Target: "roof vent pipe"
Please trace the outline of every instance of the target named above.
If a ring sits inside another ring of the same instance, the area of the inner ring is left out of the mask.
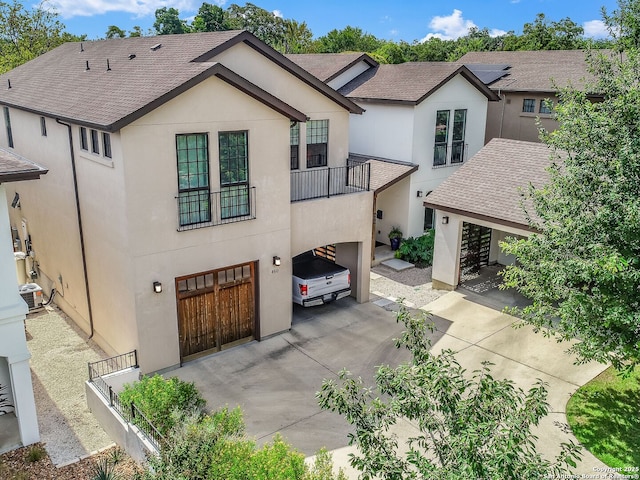
[[[80,46],[80,52],[84,52],[83,44],[81,41]]]
[[[155,51],[161,48],[162,44],[161,43],[157,43],[159,44],[156,44],[151,47],[150,46],[150,50]]]
[[[108,58],[107,61],[107,71],[111,71],[109,60]]]
[[[8,81],[8,89],[11,89],[12,88],[11,84],[10,79],[6,80]]]
[[[128,56],[129,60],[131,60],[137,57],[136,56],[135,54],[131,54]]]
[[[89,63],[88,59],[86,62],[86,69],[84,70],[88,71],[90,70]]]

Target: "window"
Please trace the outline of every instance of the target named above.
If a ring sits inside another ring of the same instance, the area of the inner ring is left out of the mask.
[[[540,100],[539,113],[542,114],[550,114],[552,113],[553,103],[548,99],[543,99],[545,100]]]
[[[109,133],[104,132],[102,133],[103,153],[104,157],[111,158],[112,158],[110,135]]]
[[[221,191],[220,200],[221,220],[242,216],[249,215],[250,211],[249,196],[248,167],[248,150],[247,131],[237,131],[233,132],[219,132],[220,178]]]
[[[290,126],[290,165],[291,170],[295,170],[299,169],[299,136],[300,126],[298,122],[291,121]]]
[[[178,175],[178,190],[179,220],[180,226],[192,225],[211,221],[209,172],[208,141],[207,134],[177,134],[176,139],[177,165]]]
[[[433,165],[436,166],[446,165],[447,161],[448,131],[450,112],[449,110],[439,110],[436,115],[435,138],[434,156]]]
[[[435,212],[433,209],[426,207],[425,206],[424,224],[423,228],[425,232],[430,230],[434,228],[434,224]]]
[[[87,129],[84,127],[80,127],[80,146],[82,150],[84,150],[88,151],[88,150]]]
[[[311,120],[307,122],[307,168],[322,167],[327,165],[328,139],[328,130],[329,120]]]
[[[47,135],[46,120],[44,116],[42,116],[40,117],[41,135],[46,137]]]
[[[90,129],[91,145],[91,149],[92,153],[96,154],[100,154],[99,145],[99,140],[98,133],[97,131],[92,129],[91,131]]]
[[[8,145],[11,149],[15,146],[13,141],[11,124],[9,108],[5,106],[6,107],[3,107],[4,112],[5,126],[6,126],[7,138]]]
[[[460,109],[454,111],[452,139],[452,144],[451,163],[454,164],[463,162],[464,158],[464,147],[467,111],[466,109]]]
[[[526,113],[535,113],[536,100],[534,99],[524,99],[523,102],[523,109],[522,111]]]

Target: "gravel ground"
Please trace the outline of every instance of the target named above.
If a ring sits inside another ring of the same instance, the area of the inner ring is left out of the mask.
[[[64,465],[114,444],[87,408],[84,383],[87,379],[87,364],[107,356],[57,308],[49,306],[41,312],[29,314],[26,321],[26,330],[29,349],[32,355],[31,362],[32,377],[41,439],[53,464],[57,466]]]
[[[412,308],[421,308],[448,292],[447,291],[439,290],[433,290],[431,282],[431,267],[423,268],[419,268],[415,267],[399,272],[383,265],[378,265],[372,268],[371,273],[370,290],[372,294],[395,301],[400,298],[404,298],[405,305]]]

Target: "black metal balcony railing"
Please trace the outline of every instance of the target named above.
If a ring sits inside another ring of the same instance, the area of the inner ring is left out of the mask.
[[[176,197],[178,212],[178,230],[182,231],[250,220],[256,218],[256,188],[245,185],[234,185],[223,189],[222,191],[212,192],[206,189],[182,192]]]
[[[336,196],[370,190],[370,163],[356,162],[349,165],[342,167],[316,168],[302,171],[291,172],[291,202]]]
[[[93,380],[95,378],[107,375],[130,368],[138,368],[137,351],[135,350],[124,354],[93,362],[88,364],[89,380]]]

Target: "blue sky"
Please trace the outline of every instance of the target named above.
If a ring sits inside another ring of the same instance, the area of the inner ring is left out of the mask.
[[[520,34],[524,23],[533,21],[537,13],[544,13],[548,19],[555,21],[568,17],[585,28],[586,35],[597,38],[605,36],[601,18],[601,7],[606,7],[609,12],[616,8],[617,0],[459,0],[445,1],[437,0],[393,1],[371,0],[365,1],[331,0],[314,1],[302,0],[255,0],[251,2],[286,18],[292,18],[300,22],[305,21],[316,38],[333,29],[341,29],[348,25],[359,27],[379,38],[408,41],[421,40],[435,35],[441,38],[455,38],[465,34],[469,27],[487,28],[495,34],[512,30]],[[153,27],[155,9],[165,6],[178,8],[182,18],[193,18],[203,0],[48,0],[56,8],[69,32],[76,34],[87,34],[89,39],[103,38],[108,26],[114,24],[128,31],[136,24],[145,32]],[[209,0],[208,3],[217,4],[225,8],[232,3],[244,4],[244,1]]]

